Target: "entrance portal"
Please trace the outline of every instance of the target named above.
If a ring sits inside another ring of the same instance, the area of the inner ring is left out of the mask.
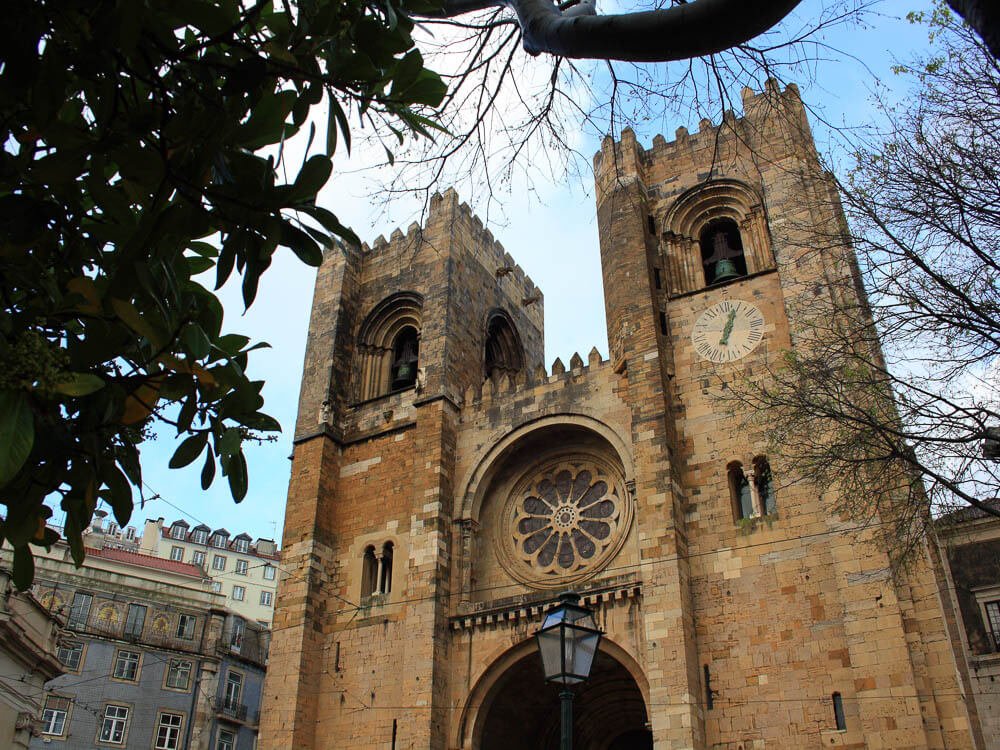
[[[539,654],[535,651],[527,654],[505,671],[487,695],[478,723],[476,747],[480,750],[558,750],[560,737],[559,687],[545,683]],[[646,727],[648,717],[640,688],[626,668],[610,655],[601,650],[595,659],[590,680],[574,690],[574,750],[652,750],[652,736]]]

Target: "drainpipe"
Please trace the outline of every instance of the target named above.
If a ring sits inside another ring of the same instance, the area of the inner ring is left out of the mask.
[[[192,695],[189,713],[189,719],[186,731],[186,738],[184,746],[191,750],[191,740],[193,733],[195,721],[198,695],[201,688],[201,679],[203,664],[202,659],[197,659],[197,668],[192,687]]]

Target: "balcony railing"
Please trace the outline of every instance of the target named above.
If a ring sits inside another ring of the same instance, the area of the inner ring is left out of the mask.
[[[142,632],[126,628],[125,623],[118,621],[99,620],[95,618],[91,618],[85,625],[77,623],[69,626],[68,630],[80,634],[84,634],[113,639],[156,647],[174,649],[184,651],[199,651],[199,642],[194,639],[185,639],[177,637],[173,631],[163,632],[157,632],[149,628],[144,628]]]
[[[223,636],[217,643],[217,652],[223,655],[234,655],[253,663],[264,666],[267,662],[269,642],[266,633],[248,630],[238,637],[234,637],[231,632],[224,632]]]
[[[215,698],[213,701],[213,709],[219,717],[246,724],[252,726],[256,726],[259,722],[259,711],[255,711],[251,712],[246,704],[233,702],[222,698]]]

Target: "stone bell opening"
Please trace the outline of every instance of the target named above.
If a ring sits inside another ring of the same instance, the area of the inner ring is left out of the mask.
[[[499,677],[487,696],[477,722],[476,742],[472,746],[478,750],[558,750],[560,738],[559,687],[545,683],[540,656],[534,652],[526,655],[510,667]],[[596,657],[589,680],[574,690],[574,750],[651,750],[653,746],[646,707],[641,690],[629,671],[611,655],[601,650]]]

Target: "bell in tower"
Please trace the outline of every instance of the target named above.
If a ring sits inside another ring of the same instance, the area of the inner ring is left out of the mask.
[[[391,367],[392,380],[390,387],[392,391],[400,390],[413,386],[416,380],[419,345],[416,330],[410,327],[406,327],[397,336],[393,345],[393,357]]]
[[[741,237],[736,223],[730,219],[719,219],[709,223],[701,233],[700,242],[707,284],[716,284],[745,276],[747,272]]]

